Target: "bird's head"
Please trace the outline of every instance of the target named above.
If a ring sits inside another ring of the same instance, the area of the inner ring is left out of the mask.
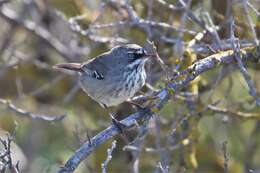
[[[128,44],[126,45],[116,46],[109,51],[101,55],[102,56],[106,57],[106,59],[103,59],[103,63],[101,64],[108,63],[105,65],[113,65],[113,67],[117,67],[137,69],[139,66],[139,68],[144,67],[146,60],[153,55],[148,54],[146,50],[142,47],[136,44]],[[88,70],[88,63],[92,62],[88,62],[83,64],[77,63],[63,63],[55,65],[54,68],[59,69],[64,69],[77,72],[84,73]]]
[[[114,56],[119,58],[119,61],[124,62],[127,64],[144,64],[148,58],[152,56],[153,55],[148,54],[146,50],[142,47],[136,44],[126,44],[128,45],[117,46],[112,49],[111,48],[111,52]]]

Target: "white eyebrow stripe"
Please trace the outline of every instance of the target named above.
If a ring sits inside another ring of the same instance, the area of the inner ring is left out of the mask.
[[[146,53],[145,52],[143,48],[141,48],[136,51],[129,51],[127,52],[128,54],[131,53],[142,54]]]
[[[143,48],[139,48],[141,49],[137,49],[139,50],[135,52],[138,54],[143,54],[144,52]]]

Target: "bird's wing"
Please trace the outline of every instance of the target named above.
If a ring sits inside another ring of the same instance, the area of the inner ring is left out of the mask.
[[[108,73],[111,67],[110,64],[109,59],[110,59],[107,54],[103,54],[99,56],[90,60],[83,64],[84,68],[82,68],[86,71],[87,69],[87,73],[94,78],[101,80],[105,78],[105,77]]]

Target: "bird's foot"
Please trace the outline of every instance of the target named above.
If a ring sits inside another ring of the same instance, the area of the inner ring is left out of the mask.
[[[143,110],[141,109],[145,109],[146,108],[142,105],[138,103],[131,100],[127,100],[126,102],[132,105],[138,107],[136,108]]]
[[[124,129],[126,128],[126,125],[122,124],[121,122],[116,119],[112,113],[109,113],[109,115],[112,121],[113,125],[117,128],[121,135],[123,135],[124,138],[127,139],[126,137],[127,137]]]

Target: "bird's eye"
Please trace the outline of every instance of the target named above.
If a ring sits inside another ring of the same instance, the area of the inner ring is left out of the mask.
[[[145,55],[145,50],[142,48],[138,49],[135,53],[137,55],[141,56]]]

